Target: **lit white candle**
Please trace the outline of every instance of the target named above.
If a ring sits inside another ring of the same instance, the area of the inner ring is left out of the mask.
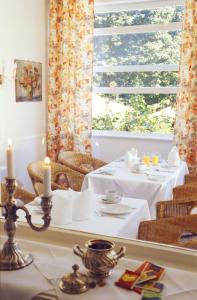
[[[9,179],[13,179],[14,177],[14,168],[13,153],[12,142],[10,138],[8,141],[8,147],[6,151],[7,163],[7,176]]]
[[[45,197],[49,197],[51,193],[51,170],[50,161],[49,157],[45,157],[44,164],[44,194],[43,192],[44,196]]]

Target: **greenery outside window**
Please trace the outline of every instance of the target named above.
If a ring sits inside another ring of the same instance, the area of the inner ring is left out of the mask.
[[[102,130],[136,132],[147,132],[172,133],[175,113],[174,109],[176,98],[178,70],[183,11],[184,13],[184,0],[136,1],[121,1],[115,0],[107,1],[97,0],[95,6],[94,60],[93,114],[93,130]]]

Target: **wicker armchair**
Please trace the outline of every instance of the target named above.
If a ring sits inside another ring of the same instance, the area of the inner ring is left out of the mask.
[[[187,199],[190,200],[196,199],[197,201],[197,185],[195,184],[186,184],[184,185],[176,186],[173,190],[173,199],[174,201]]]
[[[80,152],[67,151],[63,152],[64,151],[60,152],[58,158],[58,162],[68,167],[85,175],[94,170],[106,165],[106,164],[104,161],[94,158],[87,154],[80,153]]]
[[[66,189],[71,188],[76,191],[80,191],[84,177],[85,176],[80,173],[58,163],[51,162],[51,178],[52,176],[51,188],[52,190],[61,189]],[[43,188],[43,166],[44,162],[42,161],[37,161],[30,163],[27,168],[30,177],[35,191],[36,195],[38,195],[42,194]],[[58,178],[63,175],[64,175],[64,182],[58,182]]]
[[[157,219],[164,218],[172,217],[185,216],[190,214],[193,208],[197,207],[197,200],[183,200],[185,201],[180,200],[178,201],[170,200],[168,201],[161,201],[157,202],[156,207],[156,217]]]
[[[185,183],[188,184],[193,183],[197,185],[197,174],[187,174],[189,175],[185,175]]]
[[[32,201],[33,201],[36,196],[33,194],[19,187],[17,187],[14,196],[16,199],[20,199],[21,200],[26,204]],[[1,195],[2,203],[6,202],[7,198],[8,200],[8,195],[5,184],[1,183]]]
[[[190,232],[194,234],[197,234],[197,214],[193,214],[195,215],[184,216],[171,218],[166,218],[157,220],[145,221],[141,222],[139,227],[138,234],[138,239],[161,243],[170,244],[174,244],[179,243],[181,239],[181,235],[186,232]]]

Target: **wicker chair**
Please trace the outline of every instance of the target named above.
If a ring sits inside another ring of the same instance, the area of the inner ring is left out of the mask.
[[[33,194],[19,187],[17,187],[14,196],[16,199],[20,199],[21,200],[26,204],[32,201],[33,201],[36,196]],[[1,183],[1,195],[2,203],[6,202],[8,198],[8,195],[5,184]]]
[[[85,176],[80,173],[58,163],[51,162],[51,178],[52,176],[51,188],[52,190],[61,189],[66,189],[71,188],[76,191],[80,191],[84,177]],[[27,168],[30,177],[35,191],[36,195],[38,195],[42,194],[43,190],[43,166],[44,162],[42,161],[37,161],[30,163]],[[62,175],[63,175],[65,176],[65,180],[63,184],[59,183],[57,180],[57,178]]]
[[[185,175],[185,183],[188,184],[193,183],[197,185],[197,174],[187,174],[189,175]]]
[[[145,221],[141,222],[139,227],[138,234],[138,239],[161,243],[170,244],[174,244],[179,243],[181,239],[181,235],[186,232],[190,232],[194,234],[197,234],[197,214],[193,214],[195,215],[183,216],[179,217],[167,218],[157,220]]]
[[[192,184],[188,184],[177,186],[173,189],[173,199],[174,201],[187,199],[189,200],[193,200],[195,198],[197,201],[197,185],[190,183]]]
[[[94,158],[87,154],[80,153],[80,152],[67,151],[63,152],[64,151],[60,152],[58,158],[58,162],[68,167],[85,175],[92,171],[97,169],[107,164],[104,161]]]
[[[185,216],[190,214],[193,208],[197,207],[197,200],[183,200],[185,201],[180,200],[178,201],[171,200],[167,201],[161,201],[157,202],[156,207],[156,218],[158,219],[172,217]]]

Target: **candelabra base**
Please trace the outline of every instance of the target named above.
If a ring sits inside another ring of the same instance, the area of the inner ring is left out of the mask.
[[[0,270],[15,270],[23,268],[27,266],[32,263],[33,259],[33,257],[30,253],[24,252],[20,249],[19,250],[18,246],[16,242],[10,242],[6,241],[4,245],[2,250],[0,252]]]

